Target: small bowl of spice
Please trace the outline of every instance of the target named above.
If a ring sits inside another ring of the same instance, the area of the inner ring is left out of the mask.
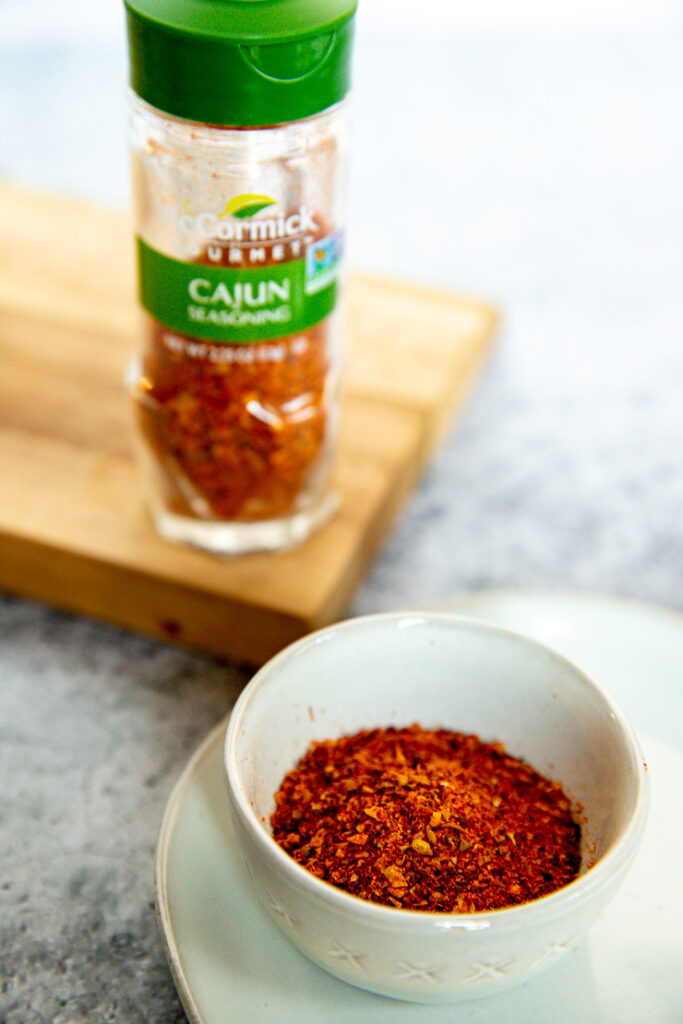
[[[257,673],[241,695],[230,719],[225,742],[225,772],[235,833],[259,898],[283,933],[316,964],[352,985],[391,997],[423,1003],[476,999],[512,987],[551,965],[577,942],[615,893],[635,855],[645,827],[649,792],[644,763],[633,733],[608,696],[573,664],[539,643],[491,625],[449,614],[393,613],[353,619],[314,633],[284,650]]]

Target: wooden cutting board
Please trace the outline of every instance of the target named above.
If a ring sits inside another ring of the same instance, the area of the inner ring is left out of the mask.
[[[301,548],[284,553],[221,559],[165,542],[155,534],[144,507],[137,468],[131,453],[131,411],[121,379],[135,343],[136,322],[132,238],[128,220],[122,214],[68,199],[0,186],[0,588],[198,649],[252,664],[261,663],[290,641],[341,616],[378,547],[471,384],[487,350],[496,322],[495,311],[479,303],[395,281],[351,274],[348,291],[349,355],[345,372],[341,435],[336,473],[342,508],[333,520]]]

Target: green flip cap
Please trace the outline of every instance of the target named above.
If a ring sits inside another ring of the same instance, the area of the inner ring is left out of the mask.
[[[197,122],[237,127],[281,124],[311,116],[339,102],[349,90],[353,24],[357,0],[124,0],[127,12],[131,87],[140,97],[154,107],[172,115]]]

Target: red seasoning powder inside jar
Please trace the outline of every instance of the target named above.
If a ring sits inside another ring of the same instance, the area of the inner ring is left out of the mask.
[[[523,761],[507,754],[501,743],[483,743],[478,737],[441,729],[429,731],[415,725],[401,729],[377,729],[313,744],[296,768],[283,779],[271,820],[273,836],[284,850],[310,872],[360,898],[395,907],[436,912],[478,912],[514,906],[548,894],[571,882],[579,873],[581,830],[572,813],[570,801],[558,783],[546,779]]]
[[[332,362],[332,326],[329,318],[296,334],[249,344],[218,344],[173,332],[149,317],[148,337],[138,389],[137,415],[140,428],[164,472],[168,509],[180,515],[256,521],[287,515],[315,472],[328,470],[323,454],[330,441],[329,406],[335,383],[330,374]],[[215,247],[218,263],[206,254],[197,262],[210,266],[229,266],[230,247]],[[272,244],[263,243],[261,266],[273,265]]]

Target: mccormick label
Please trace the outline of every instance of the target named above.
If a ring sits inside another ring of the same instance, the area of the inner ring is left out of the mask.
[[[344,236],[340,230],[323,237],[314,212],[304,205],[296,210],[278,214],[276,201],[267,196],[246,194],[232,198],[221,213],[206,211],[194,213],[189,202],[173,215],[178,231],[198,241],[196,262],[187,262],[167,256],[138,236],[137,245],[141,304],[158,322],[185,336],[232,344],[249,343],[295,334],[323,320],[335,307]]]

